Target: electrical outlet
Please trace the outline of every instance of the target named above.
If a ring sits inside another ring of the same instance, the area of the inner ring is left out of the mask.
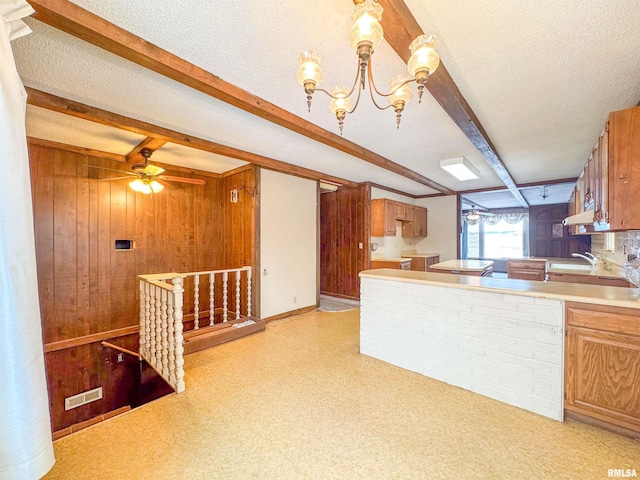
[[[297,298],[295,295],[293,298],[293,303],[296,304],[297,302]]]
[[[116,357],[116,359],[117,363],[121,363],[124,362],[124,354],[122,353],[118,353]]]

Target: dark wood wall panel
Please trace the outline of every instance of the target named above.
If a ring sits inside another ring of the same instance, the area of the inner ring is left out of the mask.
[[[588,252],[591,248],[591,237],[587,235],[569,235],[569,227],[562,226],[562,220],[569,215],[569,205],[565,203],[551,205],[538,205],[529,207],[529,254],[533,257],[548,257],[567,258],[576,252]],[[554,234],[554,224],[556,229]]]
[[[590,236],[586,235],[581,236],[569,235],[568,227],[562,225],[562,220],[568,216],[568,204],[555,204],[549,205],[530,206],[529,212],[530,256],[537,257],[557,257],[562,258],[571,257],[571,253],[590,251]],[[554,225],[556,225],[556,236],[554,233]],[[562,236],[557,235],[561,230]]]
[[[252,312],[253,316],[259,317],[259,281],[260,276],[259,267],[258,226],[259,184],[259,167],[249,166],[225,177],[221,180],[220,201],[222,212],[222,223],[225,234],[215,246],[222,251],[222,258],[226,268],[236,268],[246,266],[255,266],[253,274],[254,278],[252,294]],[[229,301],[230,309],[235,309],[235,277],[229,276]],[[236,204],[231,202],[231,191],[237,187],[239,191],[239,200]],[[241,310],[246,313],[246,298],[241,298]],[[242,292],[246,291],[246,282],[243,277],[241,284]],[[216,285],[217,292],[221,292],[221,285]],[[239,187],[244,185],[245,189]]]
[[[362,185],[356,188],[342,188],[334,192],[321,194],[320,204],[320,287],[321,293],[359,299],[360,294],[358,273],[369,267],[369,208],[369,185]],[[359,249],[359,243],[363,243],[363,248]]]
[[[229,204],[231,186],[239,184],[255,188],[256,170],[251,168],[223,179],[201,173],[167,170],[167,174],[205,179],[205,186],[174,183],[173,188],[154,195],[144,195],[129,189],[127,180],[105,181],[118,173],[82,166],[88,164],[130,172],[127,164],[33,144],[30,149],[38,278],[44,344],[113,330],[138,324],[138,275],[148,273],[203,271],[255,264],[255,199],[241,192],[241,203]],[[105,351],[98,342],[45,354],[53,429],[57,430],[126,405],[126,396],[123,392],[132,381],[130,366],[114,365],[115,356]],[[64,398],[103,385],[105,399],[65,412]],[[115,239],[128,239],[136,241],[136,249],[129,251],[115,251]],[[112,342],[137,351],[137,335],[117,338]],[[208,282],[202,285],[201,310],[208,310]],[[185,314],[193,313],[193,293],[185,295]]]

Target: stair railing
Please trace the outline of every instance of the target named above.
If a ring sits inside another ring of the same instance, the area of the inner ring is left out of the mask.
[[[216,314],[220,315],[223,323],[229,322],[229,315],[238,320],[244,317],[251,317],[252,267],[184,273],[169,273],[146,275],[139,275],[140,285],[140,354],[165,380],[178,394],[185,390],[184,373],[184,339],[183,335],[185,279],[193,276],[193,311],[194,331],[200,328],[200,320],[205,314],[208,318],[210,327],[214,325]],[[208,296],[208,310],[203,310],[200,305],[202,277],[209,281]],[[235,310],[229,310],[229,287],[230,275],[234,284]],[[222,289],[221,308],[216,308],[217,299],[215,286],[217,279],[221,279]],[[241,289],[243,272],[245,273],[246,296],[242,295]],[[246,299],[243,309],[242,298]]]

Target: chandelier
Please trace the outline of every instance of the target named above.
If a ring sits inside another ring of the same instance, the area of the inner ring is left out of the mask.
[[[336,86],[330,91],[318,88],[322,81],[321,56],[315,51],[307,50],[300,54],[300,65],[297,72],[297,79],[307,95],[308,110],[311,111],[312,97],[315,91],[321,91],[330,97],[329,108],[338,120],[341,136],[346,115],[354,112],[359,104],[361,93],[368,86],[371,99],[375,106],[381,110],[393,108],[396,114],[396,124],[399,129],[402,112],[414,95],[408,85],[412,82],[416,82],[418,91],[419,104],[429,76],[438,68],[440,61],[439,56],[435,49],[439,44],[436,35],[420,35],[410,45],[411,56],[407,65],[410,76],[403,74],[396,75],[390,81],[390,93],[380,93],[373,80],[371,57],[383,38],[383,31],[381,23],[383,8],[374,0],[353,0],[355,5],[352,17],[354,23],[349,34],[349,40],[352,48],[357,52],[358,62],[356,77],[351,88],[343,85]],[[388,105],[382,106],[376,102],[374,91],[380,97],[387,98]],[[357,96],[354,104],[350,98],[357,87]]]

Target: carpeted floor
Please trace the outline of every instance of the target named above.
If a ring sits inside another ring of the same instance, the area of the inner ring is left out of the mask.
[[[563,424],[384,363],[358,353],[359,310],[342,313],[310,313],[267,324],[267,331],[186,357],[186,393],[169,396],[55,442],[57,463],[47,479],[345,479],[606,479],[610,468],[634,468],[640,472],[640,442],[572,421]]]

